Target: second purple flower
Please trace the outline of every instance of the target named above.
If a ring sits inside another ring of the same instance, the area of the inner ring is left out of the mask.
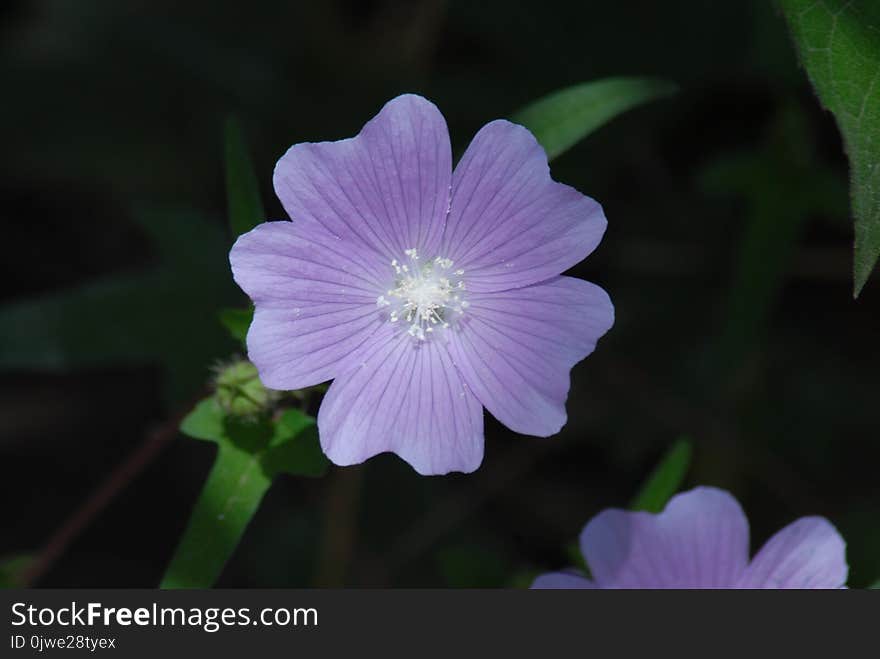
[[[551,179],[545,153],[528,130],[504,120],[493,121],[479,130],[453,173],[450,141],[444,117],[433,104],[418,96],[404,95],[391,100],[353,139],[294,145],[276,164],[274,190],[293,221],[266,222],[238,239],[229,256],[236,281],[255,303],[255,315],[247,337],[248,353],[266,387],[295,390],[333,379],[318,414],[321,447],[336,465],[357,464],[380,452],[395,452],[422,474],[475,471],[483,459],[483,406],[515,432],[538,436],[554,435],[565,423],[570,368],[588,355],[612,325],[615,311],[606,293],[596,285],[560,274],[586,257],[600,242],[607,223],[599,203]]]

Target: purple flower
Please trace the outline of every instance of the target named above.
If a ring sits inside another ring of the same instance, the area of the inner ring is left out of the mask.
[[[593,577],[592,581],[581,575],[561,572],[542,575],[534,581],[532,588],[772,588],[842,588],[848,576],[844,541],[830,522],[821,517],[803,517],[777,532],[749,562],[749,524],[738,502],[727,492],[712,487],[699,487],[673,497],[660,514],[610,509],[601,512],[586,525],[580,537],[581,550]]]
[[[591,283],[558,275],[586,257],[598,245],[607,224],[599,203],[551,179],[545,153],[527,129],[503,120],[490,122],[478,132],[453,173],[447,124],[437,107],[420,96],[404,95],[391,100],[354,138],[333,142],[295,144],[278,162],[274,174],[275,191],[293,221],[266,222],[239,238],[229,254],[235,280],[255,303],[255,315],[247,337],[248,353],[266,387],[277,389],[298,389],[333,379],[317,417],[321,443],[330,460],[341,465],[355,464],[381,452],[395,452],[422,474],[475,471],[483,459],[483,406],[509,428],[528,435],[551,436],[565,424],[570,368],[588,355],[613,322],[613,308],[606,292]]]

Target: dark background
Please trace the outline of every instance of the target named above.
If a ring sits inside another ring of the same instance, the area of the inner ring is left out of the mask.
[[[3,258],[0,297],[0,487],[5,510],[0,555],[33,555],[112,470],[205,386],[210,366],[238,349],[215,318],[219,307],[245,303],[228,272],[222,126],[230,112],[242,119],[271,218],[284,217],[270,187],[273,163],[292,143],[350,137],[392,96],[408,90],[426,95],[445,112],[457,154],[481,125],[559,87],[611,75],[651,75],[678,82],[680,93],[621,116],[552,163],[554,176],[602,202],[610,224],[601,247],[572,273],[603,285],[615,301],[618,322],[593,355],[573,370],[568,425],[549,441],[515,435],[487,416],[485,462],[474,475],[424,478],[392,455],[313,480],[282,477],[271,489],[221,580],[222,586],[522,586],[534,572],[571,564],[566,548],[591,516],[606,506],[625,506],[664,451],[682,433],[694,440],[695,460],[686,483],[724,486],[737,496],[751,519],[754,547],[796,516],[826,514],[847,539],[852,587],[880,578],[880,503],[876,381],[880,291],[876,276],[853,302],[846,159],[832,117],[818,108],[780,17],[770,2],[413,1],[243,2],[16,0],[0,4],[0,174]],[[212,445],[178,437],[62,552],[39,586],[156,586],[212,461]]]

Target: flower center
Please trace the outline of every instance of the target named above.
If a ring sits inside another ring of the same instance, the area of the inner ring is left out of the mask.
[[[404,322],[409,325],[407,332],[421,342],[437,329],[446,329],[468,307],[468,302],[462,298],[465,288],[462,278],[464,270],[452,270],[453,262],[447,258],[439,257],[422,262],[416,248],[405,250],[406,258],[401,262],[395,259],[391,263],[395,276],[395,286],[377,298],[377,306],[381,308],[388,307],[390,323]]]

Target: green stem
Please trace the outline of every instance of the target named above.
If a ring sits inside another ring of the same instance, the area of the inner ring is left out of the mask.
[[[216,460],[192,513],[189,523],[160,585],[163,589],[184,588],[207,588],[213,586],[239,542],[247,526],[257,509],[263,496],[271,484],[271,479],[263,470],[259,456],[232,445],[220,445]]]

